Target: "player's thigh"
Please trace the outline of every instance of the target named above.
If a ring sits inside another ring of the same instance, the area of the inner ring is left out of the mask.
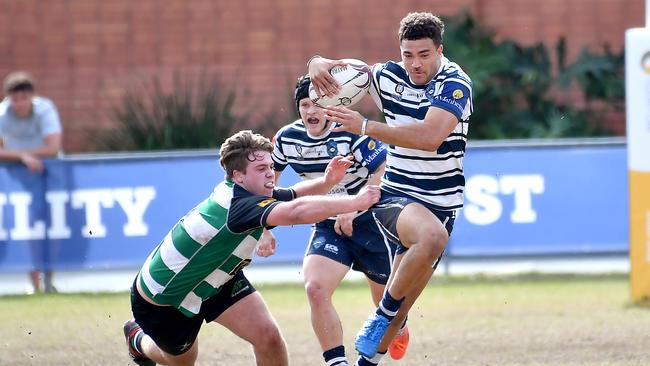
[[[416,243],[427,242],[431,242],[445,246],[449,236],[447,230],[439,218],[428,209],[419,203],[411,203],[404,207],[400,213],[396,224],[396,228],[401,244],[407,248]]]
[[[258,292],[254,292],[243,298],[223,312],[215,321],[228,329],[238,336],[247,341],[254,344],[263,338],[274,333],[279,333],[279,329],[266,304],[261,296]]]
[[[305,257],[303,263],[303,272],[305,284],[309,292],[311,285],[313,287],[331,294],[336,289],[350,269],[348,265],[343,264],[328,257],[317,254],[312,254]]]

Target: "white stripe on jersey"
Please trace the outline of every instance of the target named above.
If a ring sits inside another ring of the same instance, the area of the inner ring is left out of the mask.
[[[217,268],[212,273],[207,276],[204,280],[205,281],[215,288],[218,288],[234,277],[234,276],[227,273]]]
[[[188,263],[189,259],[184,256],[177,250],[172,241],[171,233],[172,232],[168,233],[160,246],[160,255],[163,262],[166,266],[176,274],[180,272],[185,266]]]
[[[160,284],[154,280],[150,273],[150,264],[152,256],[150,256],[144,263],[141,272],[140,270],[140,275],[145,284],[147,289],[151,292],[153,296],[157,295],[159,293],[164,292],[165,286]]]
[[[190,291],[183,300],[180,305],[180,308],[182,308],[186,309],[192,313],[194,314],[198,314],[200,310],[203,300],[199,297],[192,291]]]
[[[223,182],[216,186],[210,198],[216,203],[225,209],[229,209],[233,196],[233,189],[229,187]]]
[[[196,242],[202,245],[204,245],[217,235],[219,230],[211,225],[204,219],[199,211],[195,208],[190,211],[182,220],[183,227],[189,236]]]
[[[254,251],[257,244],[257,240],[251,236],[249,234],[235,249],[232,254],[237,257],[244,259],[251,259],[253,251]]]

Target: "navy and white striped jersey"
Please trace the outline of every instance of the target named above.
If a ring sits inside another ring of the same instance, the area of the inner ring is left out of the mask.
[[[428,85],[419,86],[412,83],[402,62],[398,63],[391,61],[373,66],[373,83],[371,94],[375,102],[384,114],[388,125],[395,126],[418,123],[422,123],[428,110],[433,107],[441,108],[454,114],[460,122],[435,152],[400,147],[391,145],[388,149],[385,172],[381,184],[382,189],[392,194],[405,195],[423,203],[432,208],[446,211],[460,209],[463,204],[464,183],[463,165],[468,129],[468,119],[472,112],[472,84],[470,79],[458,65],[443,57],[440,68]]]
[[[287,165],[291,166],[298,175],[304,179],[313,179],[323,176],[327,165],[334,156],[341,155],[345,156],[350,154],[354,155],[354,164],[349,168],[345,177],[327,194],[332,195],[341,195],[356,194],[369,178],[385,160],[386,152],[386,145],[367,136],[361,136],[347,132],[335,132],[331,130],[336,124],[331,124],[330,128],[320,136],[311,136],[300,119],[281,128],[275,136],[272,156],[275,171],[283,171]]]

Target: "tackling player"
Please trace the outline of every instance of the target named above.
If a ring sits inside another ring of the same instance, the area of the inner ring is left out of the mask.
[[[252,344],[257,365],[288,365],[288,356],[285,342],[276,323],[263,300],[246,278],[241,269],[249,263],[264,228],[272,228],[276,226],[318,222],[336,214],[366,209],[379,199],[379,191],[376,186],[364,187],[356,196],[334,197],[308,195],[326,193],[343,178],[351,162],[343,157],[334,157],[321,178],[300,183],[288,189],[276,188],[271,156],[273,145],[267,138],[249,131],[241,131],[226,140],[220,149],[220,162],[226,172],[226,179],[217,185],[211,195],[179,220],[149,256],[135,279],[131,292],[131,307],[135,319],[125,322],[124,331],[131,357],[139,365],[194,365],[198,355],[198,343],[196,339],[203,322],[217,322]]]

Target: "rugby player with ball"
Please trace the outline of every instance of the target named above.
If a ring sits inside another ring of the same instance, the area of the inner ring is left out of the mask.
[[[440,18],[430,13],[410,13],[401,20],[398,35],[402,62],[390,61],[373,65],[370,93],[378,107],[384,114],[387,123],[369,120],[359,113],[339,104],[325,107],[327,117],[341,124],[333,131],[345,131],[368,136],[389,145],[385,171],[380,184],[382,195],[380,201],[355,220],[356,227],[377,231],[398,245],[398,251],[386,290],[376,311],[372,312],[357,335],[354,345],[360,354],[357,366],[376,365],[387,351],[389,343],[398,332],[409,310],[425,287],[439,262],[449,239],[457,212],[463,205],[464,180],[463,165],[470,116],[472,112],[472,84],[468,75],[456,64],[443,55],[444,25]],[[309,75],[317,95],[331,97],[337,95],[341,87],[330,71],[347,63],[343,60],[333,60],[314,55],[308,62]]]

